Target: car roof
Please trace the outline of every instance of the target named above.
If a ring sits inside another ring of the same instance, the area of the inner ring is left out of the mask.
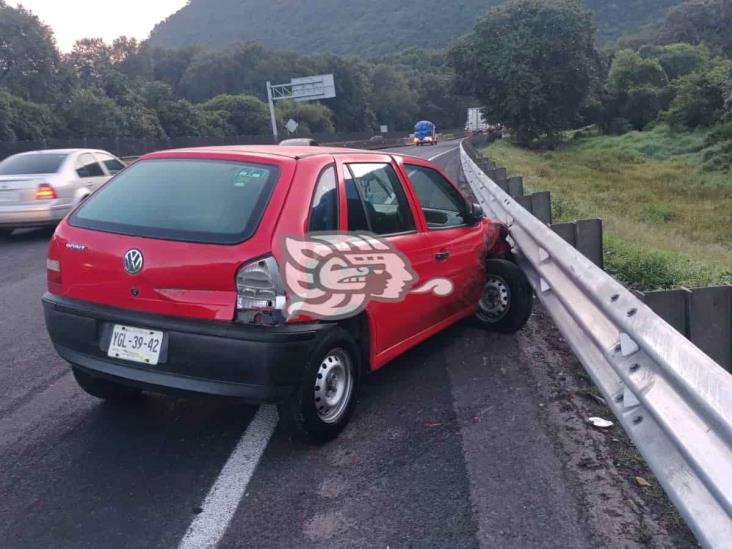
[[[239,146],[222,146],[187,148],[166,150],[148,154],[143,158],[152,158],[170,155],[182,156],[189,152],[197,155],[206,154],[231,154],[275,156],[297,160],[302,158],[323,155],[362,154],[374,154],[387,155],[391,153],[383,151],[372,151],[332,146],[299,146],[265,145],[243,145]]]

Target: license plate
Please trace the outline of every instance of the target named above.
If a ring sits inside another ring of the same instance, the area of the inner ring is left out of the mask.
[[[157,365],[159,361],[160,353],[163,341],[163,332],[137,328],[120,325],[115,325],[113,330],[111,342],[108,351],[108,356],[114,358],[146,364],[153,365]]]

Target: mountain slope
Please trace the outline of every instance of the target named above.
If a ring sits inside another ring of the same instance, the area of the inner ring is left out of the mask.
[[[409,47],[442,48],[472,28],[477,19],[502,0],[319,0],[191,0],[188,5],[158,25],[151,34],[150,43],[154,46],[174,48],[195,44],[222,47],[237,41],[254,41],[269,47],[295,50],[305,53],[323,53],[354,54],[371,57],[401,50]],[[601,41],[616,38],[622,34],[638,30],[641,26],[656,21],[681,0],[586,0],[586,4],[595,12],[598,26],[598,36]]]

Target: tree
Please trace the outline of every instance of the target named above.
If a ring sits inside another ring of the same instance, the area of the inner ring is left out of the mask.
[[[187,69],[200,50],[199,46],[192,46],[184,48],[171,50],[156,48],[149,50],[145,50],[146,54],[150,56],[152,66],[153,80],[167,83],[177,96],[179,93],[180,83]]]
[[[732,64],[728,61],[716,60],[709,68],[695,72],[684,77],[680,80],[678,93],[668,114],[671,125],[693,129],[700,126],[707,127],[711,126],[722,120],[725,110],[725,96],[727,81]]]
[[[21,98],[12,95],[4,91],[0,91],[0,141],[11,141],[40,140],[51,136],[56,126],[56,122],[48,106],[29,102]]]
[[[714,53],[732,56],[732,3],[728,0],[687,0],[670,11],[666,19],[657,31],[656,39],[658,43],[665,44],[683,42],[696,45],[704,44],[711,49]]]
[[[663,108],[667,105],[668,77],[658,61],[654,59],[645,59],[637,52],[630,50],[621,50],[616,53],[610,68],[608,80],[609,100],[607,104],[611,106],[609,118],[616,131],[624,126],[617,119],[626,120],[633,129],[641,130],[656,119]]]
[[[333,55],[325,55],[314,60],[316,73],[334,73],[336,97],[328,100],[328,107],[333,111],[333,122],[337,131],[342,132],[360,132],[376,128],[376,119],[370,101],[372,90],[369,78],[369,65],[363,61],[355,58],[346,58]]]
[[[371,78],[372,93],[371,98],[371,103],[378,124],[387,125],[393,130],[404,130],[412,128],[416,120],[416,114],[418,110],[416,93],[410,87],[405,77],[391,65],[379,64],[374,68]]]
[[[645,59],[656,59],[671,82],[692,72],[696,71],[709,62],[710,57],[709,50],[704,46],[694,46],[684,43],[677,43],[664,46],[648,45],[641,47],[639,51],[641,57]]]
[[[153,74],[152,59],[147,48],[134,38],[122,36],[113,41],[111,48],[111,58],[114,68],[132,80],[143,80],[148,81],[153,79]]]
[[[65,57],[65,61],[77,78],[81,86],[86,88],[93,87],[103,88],[104,84],[103,80],[106,74],[112,70],[111,49],[101,38],[86,38],[77,41],[74,45],[71,52]]]
[[[220,95],[201,105],[204,111],[221,113],[227,123],[235,134],[242,135],[254,135],[266,133],[271,125],[267,105],[256,97],[244,95]]]
[[[668,78],[664,70],[658,61],[654,59],[645,59],[637,52],[630,50],[619,50],[612,61],[608,79],[608,83],[610,90],[617,93],[629,91],[634,89],[645,88],[659,89],[668,85]]]
[[[723,87],[723,91],[725,102],[725,116],[728,121],[732,123],[732,67],[729,68]]]
[[[63,121],[62,135],[75,138],[84,137],[114,137],[122,135],[123,112],[114,101],[97,90],[87,89],[78,89],[73,92],[68,100],[61,109],[61,117]]]
[[[149,137],[164,137],[165,133],[156,112],[147,108],[141,103],[136,103],[121,108],[121,126],[119,135],[126,137],[138,138]]]
[[[462,127],[465,122],[466,109],[474,101],[470,98],[457,96],[454,90],[455,75],[448,63],[444,52],[417,48],[412,48],[403,52],[385,57],[382,62],[391,65],[407,79],[409,87],[416,94],[418,109],[416,118],[420,120],[425,119],[434,122],[438,128],[453,128]]]
[[[63,59],[66,66],[74,76],[78,86],[85,89],[96,89],[122,106],[130,106],[137,101],[130,79],[116,68],[115,60],[125,59],[114,47],[107,44],[100,37],[91,39],[83,39],[76,42],[71,52]]]
[[[27,100],[41,102],[49,102],[55,99],[60,91],[59,66],[60,60],[51,29],[45,25],[34,15],[22,7],[14,8],[7,5],[4,1],[0,0],[0,87],[5,88],[13,94]]]
[[[450,59],[458,78],[459,90],[478,98],[484,106],[484,112],[489,120],[506,124],[512,128],[519,142],[526,144],[543,135],[555,140],[559,132],[572,124],[588,94],[592,78],[599,65],[599,57],[594,44],[594,28],[591,15],[578,0],[512,0],[489,12],[487,16],[479,20],[473,32],[458,43],[450,52]]]

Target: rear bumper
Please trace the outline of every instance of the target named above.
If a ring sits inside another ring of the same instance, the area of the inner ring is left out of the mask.
[[[287,398],[298,385],[304,363],[317,339],[334,326],[327,324],[308,324],[269,328],[237,325],[232,322],[208,321],[175,318],[112,308],[64,298],[48,293],[42,299],[48,332],[59,355],[72,364],[93,375],[160,393],[188,393],[239,398],[252,402],[276,402]],[[108,358],[107,352],[114,323],[162,331],[165,335],[158,366],[149,366]]]
[[[0,205],[0,228],[13,228],[34,227],[58,224],[71,209],[71,205],[46,204],[17,205],[10,206],[6,205]]]

